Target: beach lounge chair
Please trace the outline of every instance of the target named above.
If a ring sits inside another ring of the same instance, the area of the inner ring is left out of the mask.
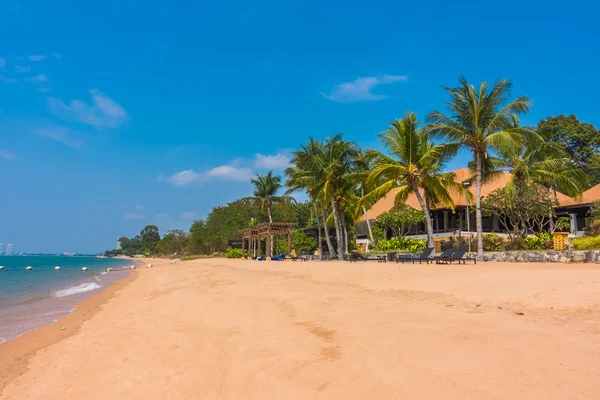
[[[304,261],[308,261],[308,259],[305,255],[302,255],[298,256],[292,256],[291,259],[293,261],[299,261],[297,260]]]
[[[398,255],[396,259],[396,263],[400,262],[404,263],[405,262],[411,262],[414,264],[418,260],[419,264],[424,261],[428,263],[433,260],[430,257],[430,256],[434,249],[432,248],[427,248],[420,254],[414,254]]]
[[[276,256],[271,258],[272,261],[285,261],[286,257],[286,255],[284,254],[280,254],[282,255]]]
[[[258,256],[257,261],[264,261],[267,259],[263,256],[259,257]]]
[[[476,264],[476,259],[472,257],[464,256],[468,249],[467,246],[459,246],[461,247],[457,248],[453,254],[446,258],[435,262],[439,263],[448,264],[454,262],[452,261],[456,261],[460,264],[461,260],[465,265],[467,260],[472,261]]]
[[[384,255],[377,255],[374,257],[368,257],[360,253],[356,252],[352,252],[349,260],[350,262],[365,261],[387,262],[387,257]]]
[[[436,256],[432,259],[438,264],[447,259],[453,254],[455,250],[453,249],[448,249],[438,256]]]

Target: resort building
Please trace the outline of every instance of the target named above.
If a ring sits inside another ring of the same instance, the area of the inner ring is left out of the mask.
[[[471,232],[476,232],[476,226],[474,208],[474,199],[468,204],[470,217],[467,221],[467,189],[475,195],[475,189],[474,185],[461,191],[450,191],[455,206],[455,210],[445,207],[433,207],[432,213],[434,237],[449,237],[459,230],[464,233]],[[600,184],[583,193],[580,198],[572,198],[561,193],[556,194],[558,204],[555,208],[556,216],[561,217],[568,216],[571,220],[571,235],[576,236],[583,235],[584,230],[587,226],[590,208],[593,202],[600,200]],[[393,209],[397,188],[391,190],[388,194],[373,205],[355,224],[355,230],[357,238],[357,243],[365,245],[368,243],[368,231],[366,219],[373,223],[378,216]],[[506,186],[512,175],[506,171],[490,182],[483,184],[481,193],[482,199],[495,190]],[[483,216],[483,232],[502,234],[506,232],[497,217],[493,216],[487,217]],[[472,172],[467,168],[454,170],[456,182],[461,183],[471,180]],[[420,238],[425,238],[426,234],[425,222],[411,227],[409,236]],[[415,195],[411,193],[406,200],[406,204],[416,209],[422,210]]]

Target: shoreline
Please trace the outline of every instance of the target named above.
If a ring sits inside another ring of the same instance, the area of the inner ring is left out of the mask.
[[[76,303],[75,308],[72,312],[52,323],[40,326],[19,336],[0,343],[0,365],[2,365],[0,376],[0,393],[9,382],[27,371],[28,360],[39,351],[63,340],[77,333],[83,323],[97,314],[105,303],[113,297],[115,293],[122,289],[137,278],[139,266],[149,263],[155,263],[153,259],[145,263],[137,259],[130,259],[137,264],[135,269],[130,271],[128,275],[113,282],[96,293]]]

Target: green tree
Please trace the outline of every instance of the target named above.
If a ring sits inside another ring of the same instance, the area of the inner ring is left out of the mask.
[[[343,260],[345,251],[348,247],[348,238],[346,224],[346,215],[343,205],[352,190],[355,180],[352,174],[355,169],[356,161],[360,153],[358,148],[355,143],[344,140],[342,134],[337,134],[332,137],[325,139],[322,156],[324,163],[325,174],[321,190],[323,199],[331,204],[331,210],[336,231],[338,259]]]
[[[507,187],[509,191],[516,190],[521,186],[538,185],[546,188],[552,195],[554,201],[549,205],[547,214],[550,232],[554,231],[553,219],[554,213],[553,206],[557,205],[557,191],[573,197],[579,196],[586,189],[587,175],[573,163],[566,152],[555,142],[547,142],[538,135],[529,135],[525,140],[524,144],[518,143],[504,147],[497,152],[498,157],[489,157],[489,165],[493,173],[497,171],[509,171],[512,175]],[[513,126],[518,127],[518,120],[515,119]]]
[[[509,80],[502,80],[490,86],[487,82],[482,82],[477,89],[464,78],[460,78],[458,88],[443,88],[451,95],[451,101],[447,103],[451,113],[447,115],[439,111],[433,111],[429,116],[429,131],[435,136],[440,137],[450,142],[459,144],[472,152],[476,170],[475,181],[476,228],[478,245],[477,255],[478,259],[483,259],[483,231],[481,201],[481,188],[483,183],[485,166],[489,154],[512,146],[516,147],[522,142],[527,131],[520,127],[514,127],[514,120],[516,116],[529,112],[531,100],[526,96],[520,97],[512,101],[508,101],[512,85]]]
[[[391,122],[388,130],[378,136],[390,155],[373,150],[369,152],[374,161],[374,167],[367,181],[367,186],[373,189],[364,197],[362,201],[370,201],[374,198],[380,198],[394,188],[399,187],[395,200],[395,206],[399,207],[404,204],[409,194],[414,193],[425,216],[427,232],[427,245],[433,248],[433,224],[431,216],[431,205],[446,205],[453,208],[453,203],[448,190],[452,188],[457,189],[458,185],[454,180],[454,174],[441,172],[447,163],[456,153],[458,146],[454,145],[437,145],[430,141],[428,133],[420,128],[416,113],[407,112],[403,118]]]
[[[543,226],[543,221],[547,214],[548,208],[552,206],[553,202],[547,189],[540,185],[520,182],[516,182],[513,187],[507,187],[495,190],[486,197],[482,203],[482,209],[485,216],[496,216],[512,238],[516,235],[523,237],[527,236],[528,231],[532,231]]]
[[[175,255],[180,256],[188,253],[190,236],[182,230],[171,230],[155,245],[157,250],[160,254],[167,255]]]
[[[304,190],[310,198],[314,208],[318,234],[317,244],[319,251],[319,258],[323,255],[322,246],[320,220],[323,224],[323,229],[326,239],[327,249],[332,257],[336,257],[336,252],[331,239],[326,213],[326,201],[324,194],[323,186],[325,177],[325,169],[324,142],[310,138],[306,145],[301,145],[301,149],[293,152],[291,162],[292,166],[285,171],[288,178],[285,185],[289,188],[288,193],[292,193],[300,190]]]
[[[410,227],[419,223],[420,222],[425,222],[425,216],[423,212],[415,209],[405,204],[401,204],[400,206],[392,208],[389,212],[385,212],[379,215],[376,219],[375,224],[384,231],[388,230],[392,231],[395,237],[402,237],[408,234]]]
[[[269,218],[269,222],[273,222],[271,211],[271,207],[275,203],[294,200],[288,195],[278,196],[277,194],[282,187],[281,182],[281,177],[273,174],[274,172],[270,171],[265,175],[256,174],[256,179],[252,179],[251,182],[255,187],[254,194],[251,198],[255,200],[260,206],[262,210],[266,209]]]
[[[140,231],[141,249],[146,253],[151,253],[154,249],[154,245],[160,241],[160,236],[158,227],[155,225],[147,225]]]
[[[294,232],[293,239],[293,247],[298,254],[303,253],[309,253],[315,250],[316,246],[316,241],[313,237],[306,235],[302,229],[299,229]]]
[[[560,115],[556,117],[549,117],[539,122],[537,131],[539,135],[549,142],[558,144],[563,151],[567,153],[570,160],[589,177],[589,181],[585,183],[590,187],[600,183],[600,132],[592,124],[580,122],[578,118],[574,115],[565,116]]]

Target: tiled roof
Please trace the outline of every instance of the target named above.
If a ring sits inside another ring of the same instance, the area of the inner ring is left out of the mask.
[[[395,196],[399,189],[397,188],[391,190],[388,194],[378,201],[373,206],[367,213],[368,219],[375,219],[381,214],[390,210],[394,204]],[[511,174],[507,172],[501,174],[492,181],[482,185],[481,195],[485,197],[495,190],[506,186],[511,178]],[[557,193],[558,202],[560,206],[570,206],[580,204],[588,204],[577,199],[574,199],[561,193]],[[451,172],[455,172],[455,181],[460,183],[473,177],[473,173],[467,168],[462,168]],[[456,207],[466,206],[466,200],[464,191],[458,192],[451,189],[450,194]],[[421,208],[415,195],[412,192],[407,199],[406,204],[416,209],[420,210]],[[596,189],[595,193],[590,193],[589,198],[594,197],[600,200],[600,184],[584,193],[581,198],[586,199],[586,193]],[[474,181],[470,191],[474,196],[475,191]],[[442,206],[440,207],[434,207],[434,209],[443,209],[447,207]],[[362,216],[358,219],[363,221],[366,217]],[[473,205],[473,200],[469,205]]]

